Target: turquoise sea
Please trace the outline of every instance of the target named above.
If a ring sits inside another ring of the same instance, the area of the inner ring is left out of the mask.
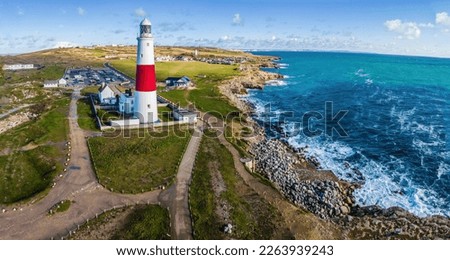
[[[269,134],[275,137],[284,139],[296,148],[306,148],[307,156],[314,157],[320,162],[321,168],[333,170],[340,178],[360,183],[362,187],[355,192],[358,205],[378,205],[383,207],[400,206],[419,216],[440,215],[450,216],[450,59],[367,54],[320,52],[255,52],[255,54],[277,56],[279,68],[267,70],[285,75],[283,80],[269,82],[264,90],[251,90],[248,99],[256,108],[256,119],[265,126]],[[338,122],[331,120],[340,110],[345,115]],[[338,129],[340,125],[345,132],[333,130],[326,132],[333,126]]]

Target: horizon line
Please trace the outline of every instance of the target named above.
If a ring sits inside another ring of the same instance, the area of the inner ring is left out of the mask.
[[[322,50],[314,49],[287,49],[251,48],[228,48],[213,46],[200,46],[178,45],[159,45],[155,44],[155,47],[170,47],[193,48],[212,48],[226,50],[231,51],[254,52],[307,52],[340,53],[359,54],[382,55],[394,56],[411,57],[429,58],[444,59],[450,59],[450,56],[436,56],[416,54],[404,54],[394,53],[372,52],[368,51],[346,50],[338,50],[326,49]],[[67,47],[47,48],[42,49],[33,51],[16,53],[0,53],[0,57],[15,56],[53,50],[62,49],[84,48],[95,47],[117,47],[136,46],[136,44],[107,44],[103,45],[99,44],[93,45],[83,45]]]

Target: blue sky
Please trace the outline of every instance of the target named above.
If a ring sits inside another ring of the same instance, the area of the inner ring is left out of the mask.
[[[19,53],[60,46],[104,44],[135,44],[139,21],[146,16],[152,21],[155,40],[158,45],[212,46],[235,49],[333,50],[450,57],[450,1],[387,0],[352,0],[229,0],[223,1],[187,0],[103,1],[70,0],[60,1],[14,1],[0,0],[0,54]]]

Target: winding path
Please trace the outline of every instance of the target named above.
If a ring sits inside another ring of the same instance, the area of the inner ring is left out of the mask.
[[[248,172],[244,165],[240,160],[241,156],[239,152],[224,136],[226,124],[221,120],[208,115],[203,115],[206,120],[212,127],[220,132],[218,138],[221,144],[225,146],[227,150],[231,153],[234,163],[234,167],[236,171],[248,186],[251,188],[275,208],[279,211],[284,219],[287,226],[296,239],[306,240],[311,239],[319,240],[328,239],[333,239],[341,237],[340,232],[332,223],[325,221],[319,219],[312,214],[292,204],[288,201],[275,189],[262,183],[255,177]]]
[[[25,104],[23,105],[22,105],[18,107],[12,109],[1,114],[0,115],[0,119],[2,119],[10,115],[11,114],[12,114],[32,105],[33,104]]]
[[[101,213],[112,208],[135,204],[155,204],[159,202],[158,198],[160,190],[136,195],[124,195],[110,192],[98,184],[92,167],[84,131],[78,126],[77,103],[81,96],[78,88],[72,95],[69,114],[70,136],[72,149],[71,154],[71,160],[69,164],[67,173],[56,181],[56,186],[50,190],[49,194],[39,201],[25,206],[16,211],[9,211],[5,213],[0,213],[0,239],[43,239],[60,238],[64,236],[81,224]],[[67,199],[74,201],[68,211],[50,216],[47,213],[50,208],[60,201]]]

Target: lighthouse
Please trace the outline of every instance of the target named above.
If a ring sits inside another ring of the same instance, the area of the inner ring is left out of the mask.
[[[138,118],[140,123],[143,124],[152,123],[158,121],[157,106],[156,79],[154,60],[154,41],[151,32],[151,23],[146,17],[140,24],[140,33],[137,39],[138,42],[137,49],[136,85],[134,108],[134,115]]]

